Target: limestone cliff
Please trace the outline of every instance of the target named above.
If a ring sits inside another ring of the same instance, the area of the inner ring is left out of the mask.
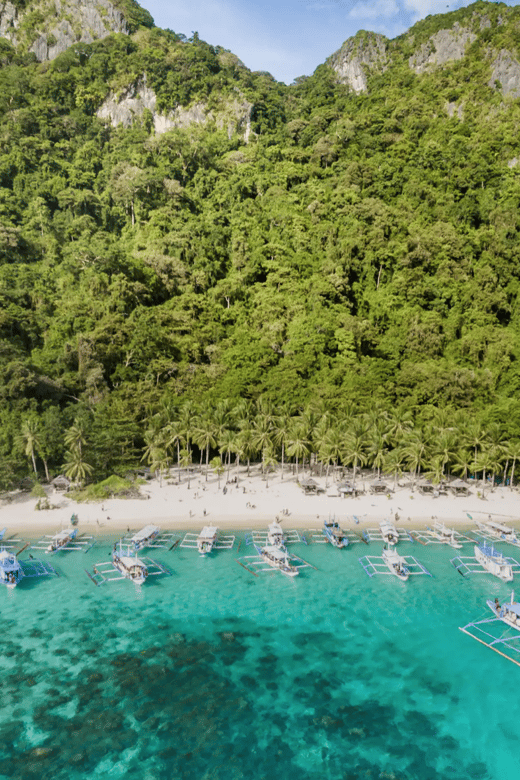
[[[140,24],[153,27],[152,17],[132,0],[50,0],[37,0],[25,8],[17,4],[0,0],[0,36],[6,38],[13,44],[34,53],[39,61],[52,60],[76,42],[90,43],[116,32],[128,34]]]
[[[371,72],[381,72],[385,69],[387,62],[387,39],[382,35],[375,33],[362,31],[352,38],[348,39],[337,52],[330,57],[327,62],[337,74],[338,81],[349,86],[355,93],[367,92],[367,75]]]
[[[146,110],[150,111],[153,119],[155,133],[160,134],[172,129],[186,127],[193,124],[205,124],[212,121],[219,127],[226,127],[229,138],[236,133],[243,135],[247,143],[251,133],[251,117],[253,105],[240,96],[233,99],[223,100],[218,109],[209,109],[204,103],[199,102],[187,107],[178,106],[173,110],[166,113],[159,113],[156,108],[157,100],[155,92],[147,85],[145,76],[140,81],[129,86],[119,95],[110,93],[97,112],[97,116],[115,126],[119,125],[130,126],[136,119],[140,119]]]
[[[447,62],[459,60],[464,57],[467,46],[476,39],[476,34],[470,29],[462,27],[457,23],[452,28],[438,31],[409,58],[409,66],[419,74],[431,67],[439,66]]]

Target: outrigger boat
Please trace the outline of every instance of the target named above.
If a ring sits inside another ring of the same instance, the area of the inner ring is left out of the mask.
[[[51,576],[59,576],[54,568],[48,564],[37,560],[24,561],[20,562],[15,553],[2,547],[0,550],[0,583],[11,589],[17,586],[24,577]]]
[[[291,577],[299,575],[299,569],[291,563],[291,559],[288,554],[285,548],[282,549],[278,546],[270,545],[260,548],[255,545],[255,547],[262,560],[271,567],[280,571],[285,575]]]
[[[14,547],[18,547],[25,542],[20,538],[11,537],[5,540],[5,534],[8,528],[4,528],[0,530],[0,541],[2,548],[9,550]]]
[[[112,552],[111,561],[94,564],[93,574],[85,570],[90,579],[97,585],[110,581],[125,579],[129,579],[137,586],[142,585],[149,576],[165,574],[171,575],[170,571],[163,565],[149,558],[139,558],[135,550],[128,546],[124,549],[120,541],[119,546],[115,545]]]
[[[146,548],[154,548],[173,549],[179,542],[179,538],[178,534],[171,532],[162,532],[160,527],[155,525],[149,524],[137,532],[129,534],[122,538],[122,543],[129,546],[136,551]]]
[[[382,556],[366,556],[358,560],[369,577],[376,575],[393,575],[405,582],[411,575],[424,575],[431,576],[430,572],[417,559],[412,556],[405,556],[399,555],[395,549],[386,547],[382,552]]]
[[[455,549],[461,549],[464,543],[474,543],[475,540],[458,532],[454,529],[447,527],[443,522],[435,521],[432,529],[429,525],[426,530],[410,531],[415,540],[424,545],[431,544],[445,544]]]
[[[514,601],[514,590],[509,601],[501,606],[496,597],[494,602],[489,599],[485,602],[493,614],[493,617],[469,623],[465,626],[458,629],[464,633],[518,666],[520,666],[520,604]],[[514,651],[516,658],[511,655]]]
[[[480,522],[476,520],[478,531],[476,532],[488,540],[504,541],[508,542],[516,546],[520,546],[520,540],[516,534],[515,530],[509,526],[489,518],[487,521]]]
[[[388,521],[384,521],[379,524],[381,529],[381,534],[384,542],[388,545],[392,546],[397,544],[399,540],[399,534],[394,524]]]
[[[507,558],[501,553],[496,550],[493,546],[484,544],[474,546],[474,557],[459,556],[450,561],[462,576],[470,574],[483,574],[488,573],[498,578],[504,582],[509,582],[513,580],[514,573],[520,571],[520,564],[514,558]]]
[[[367,543],[373,541],[383,541],[385,544],[393,546],[397,544],[400,540],[405,541],[415,541],[411,533],[404,529],[400,529],[398,530],[394,524],[387,520],[379,523],[379,527],[375,528],[365,528],[362,533],[364,539]]]
[[[10,589],[16,587],[23,576],[23,569],[15,554],[5,549],[0,549],[0,583],[4,584]]]
[[[409,579],[410,573],[407,567],[405,558],[398,553],[395,549],[384,547],[381,557],[392,575],[393,574],[403,581],[407,581]]]
[[[267,538],[267,546],[276,548],[285,549],[285,538],[284,533],[281,526],[277,521],[273,521],[268,527]]]
[[[324,520],[323,533],[327,541],[335,547],[342,548],[349,546],[349,539],[347,533],[341,529],[338,522],[334,520]]]
[[[52,535],[45,535],[35,544],[30,548],[41,550],[48,554],[53,554],[59,551],[76,551],[80,550],[86,552],[93,546],[95,542],[93,537],[83,535],[78,538],[78,529],[70,527]]]
[[[295,529],[287,530],[282,528],[278,521],[274,521],[268,527],[267,531],[263,530],[253,530],[245,536],[245,540],[246,546],[253,545],[262,547],[267,546],[274,546],[285,550],[289,544],[298,543],[302,542],[306,544],[307,542],[306,538]]]
[[[205,526],[198,535],[193,533],[187,533],[179,546],[185,548],[197,549],[201,556],[207,555],[214,549],[230,549],[234,546],[235,536],[220,536],[218,527],[212,526]]]
[[[291,554],[284,548],[277,547],[273,545],[266,545],[260,546],[255,543],[256,555],[249,555],[236,559],[240,565],[255,576],[257,576],[261,573],[280,571],[285,575],[291,577],[297,576],[302,568],[311,568],[315,569],[317,568],[300,557]]]

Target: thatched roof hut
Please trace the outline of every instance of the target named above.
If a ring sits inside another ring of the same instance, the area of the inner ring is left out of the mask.
[[[68,478],[63,475],[59,475],[53,479],[50,484],[53,486],[56,491],[62,491],[66,492],[70,489],[71,483]]]
[[[376,479],[371,483],[370,488],[370,492],[373,494],[387,494],[393,492],[393,491],[384,481],[380,479]]]
[[[449,483],[448,488],[455,496],[468,496],[470,492],[467,484],[463,480],[459,479],[455,479]]]
[[[318,483],[314,479],[310,478],[303,479],[300,483],[301,488],[303,489],[305,494],[316,494],[319,489]]]

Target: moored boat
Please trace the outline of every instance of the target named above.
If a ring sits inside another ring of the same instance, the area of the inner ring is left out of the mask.
[[[455,549],[461,549],[462,545],[456,539],[456,533],[455,529],[448,528],[445,524],[439,521],[435,521],[431,532],[432,536],[439,541],[450,546]]]
[[[270,545],[269,545],[262,548],[256,547],[258,553],[262,559],[264,561],[271,567],[280,571],[287,576],[293,577],[299,575],[299,569],[291,563],[291,560],[286,550]]]
[[[285,548],[285,538],[284,533],[280,525],[277,521],[273,521],[268,527],[267,540],[267,545],[279,548]]]
[[[48,546],[45,551],[47,553],[53,553],[67,545],[76,538],[78,531],[71,527],[72,528],[65,529],[59,532],[52,537]]]
[[[118,549],[115,547],[112,553],[112,561],[114,568],[122,574],[122,576],[133,581],[137,585],[142,585],[148,576],[148,572],[146,564],[138,558],[134,551],[128,548],[124,555],[121,544]]]
[[[514,591],[512,591],[510,601],[501,605],[496,597],[495,601],[487,600],[486,603],[493,613],[497,617],[508,626],[520,632],[520,603],[514,601]]]
[[[380,526],[382,538],[385,543],[389,545],[396,545],[399,540],[399,535],[395,525],[390,522],[385,520],[379,524]]]
[[[513,571],[512,564],[502,554],[498,552],[490,545],[483,544],[474,546],[474,552],[476,561],[488,572],[505,582],[509,582],[513,580]]]
[[[137,551],[149,545],[160,533],[160,527],[150,524],[143,528],[129,539],[129,544]]]
[[[393,574],[403,581],[408,580],[410,573],[406,565],[406,561],[402,556],[398,554],[396,550],[385,546],[382,553],[382,559],[392,574]]]
[[[324,520],[323,532],[327,540],[334,546],[338,548],[347,547],[349,543],[348,536],[340,527],[337,521],[333,520]]]
[[[486,521],[477,523],[479,530],[491,538],[512,543],[513,544],[520,544],[520,540],[516,534],[515,530],[509,526],[490,518]]]
[[[15,554],[3,548],[0,551],[0,584],[6,585],[10,589],[16,587],[24,575],[22,567]]]
[[[201,531],[197,539],[197,549],[201,555],[208,555],[212,550],[217,540],[218,528],[214,526],[205,526]]]

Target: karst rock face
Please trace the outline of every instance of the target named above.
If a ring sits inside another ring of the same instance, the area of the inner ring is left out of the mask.
[[[76,43],[91,43],[114,33],[130,34],[138,23],[153,27],[153,21],[150,15],[136,5],[113,3],[108,0],[52,0],[48,2],[38,1],[26,5],[19,2],[0,2],[0,36],[5,38],[15,46],[19,46],[34,54],[39,61],[52,60]]]
[[[350,87],[355,93],[367,92],[367,77],[372,71],[381,72],[385,69],[388,60],[387,51],[388,40],[383,35],[367,32],[361,32],[346,41],[339,50],[330,57],[327,62],[337,74],[338,81]]]
[[[370,92],[370,79],[403,64],[408,69],[419,76],[444,67],[449,67],[466,57],[473,43],[483,43],[484,57],[489,66],[489,86],[512,98],[520,97],[520,59],[515,50],[496,45],[494,34],[508,25],[513,9],[503,6],[494,9],[489,3],[477,3],[467,9],[468,13],[463,21],[452,20],[452,13],[437,17],[441,22],[433,32],[425,33],[428,19],[418,23],[403,35],[391,41],[380,34],[362,31],[344,42],[340,49],[327,59],[327,63],[334,71],[338,82],[346,85],[355,93]],[[451,117],[453,110],[450,106],[448,112]],[[460,117],[461,108],[457,108]]]

